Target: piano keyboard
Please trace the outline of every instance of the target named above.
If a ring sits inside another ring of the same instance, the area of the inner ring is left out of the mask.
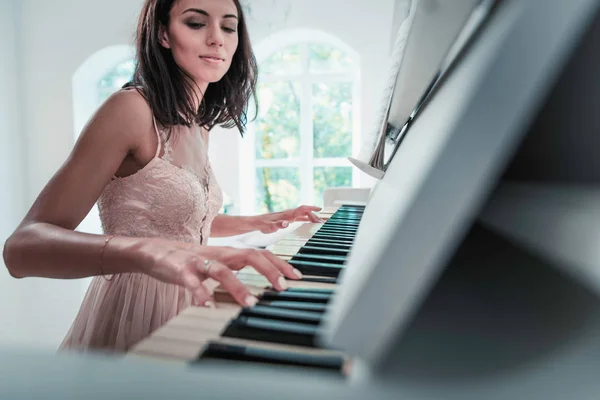
[[[218,308],[189,307],[129,350],[129,356],[157,358],[194,364],[209,360],[264,363],[289,366],[317,368],[348,375],[352,361],[338,350],[319,348],[315,340],[329,302],[336,292],[338,274],[343,270],[346,257],[352,245],[364,207],[359,205],[344,205],[336,209],[322,210],[319,214],[325,223],[305,223],[268,249],[276,255],[287,261],[303,273],[303,279],[298,281],[288,280],[288,290],[280,292],[274,291],[269,281],[249,266],[238,272],[237,276],[260,301],[250,309],[239,306],[228,293],[220,289],[214,280],[214,295]]]

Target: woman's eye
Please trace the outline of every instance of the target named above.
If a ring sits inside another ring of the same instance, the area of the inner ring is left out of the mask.
[[[192,29],[199,29],[204,26],[205,26],[205,24],[199,23],[194,23],[190,22],[186,24]]]
[[[223,30],[229,33],[233,33],[237,31],[236,30],[232,28],[224,27],[223,26]]]

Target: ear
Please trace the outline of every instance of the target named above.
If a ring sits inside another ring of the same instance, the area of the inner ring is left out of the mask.
[[[158,35],[158,39],[160,44],[165,48],[169,49],[171,48],[168,34],[167,30],[163,24],[159,25]]]

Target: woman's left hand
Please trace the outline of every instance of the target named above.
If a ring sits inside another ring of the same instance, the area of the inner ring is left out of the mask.
[[[274,213],[265,214],[254,217],[257,228],[261,233],[273,233],[281,229],[287,228],[290,222],[301,221],[316,223],[320,223],[324,222],[314,212],[322,210],[319,207],[303,205],[296,208]]]

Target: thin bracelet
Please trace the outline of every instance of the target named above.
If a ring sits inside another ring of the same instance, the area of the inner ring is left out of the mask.
[[[103,259],[105,248],[106,248],[108,243],[111,239],[115,237],[114,235],[109,235],[106,239],[100,253],[100,269],[101,275],[105,280],[110,281],[114,278],[114,273],[109,280],[106,276],[103,270]]]

